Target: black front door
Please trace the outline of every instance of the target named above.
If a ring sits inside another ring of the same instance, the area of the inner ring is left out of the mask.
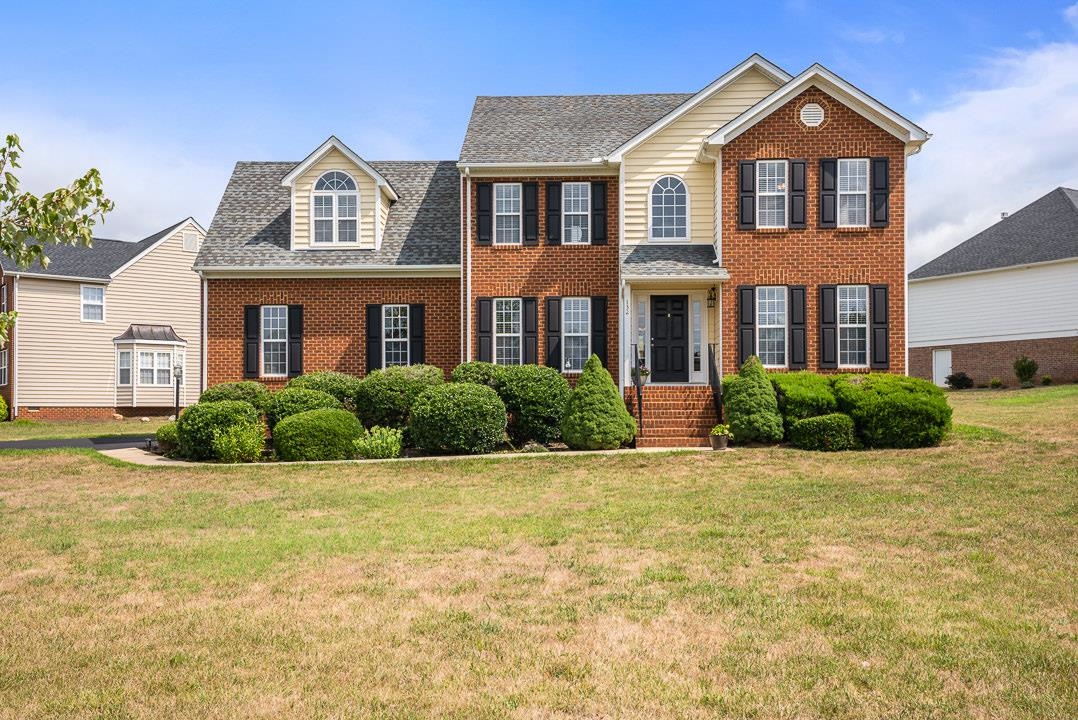
[[[687,314],[688,296],[651,296],[651,342],[652,382],[688,382],[689,377],[688,358],[688,319]]]

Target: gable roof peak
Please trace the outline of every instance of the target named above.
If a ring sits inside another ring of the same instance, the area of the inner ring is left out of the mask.
[[[335,149],[347,158],[366,174],[374,180],[377,186],[385,191],[394,202],[399,199],[397,194],[388,180],[366,161],[334,135],[330,135],[327,139],[283,177],[281,182],[283,186],[291,188],[297,179],[327,153]]]

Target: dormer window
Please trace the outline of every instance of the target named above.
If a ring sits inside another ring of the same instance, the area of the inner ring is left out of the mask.
[[[355,181],[346,173],[339,171],[329,171],[321,176],[315,184],[312,196],[313,218],[313,245],[327,245],[335,243],[358,243],[358,204],[359,198]]]

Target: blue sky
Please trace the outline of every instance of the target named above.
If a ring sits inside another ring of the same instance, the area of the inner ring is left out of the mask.
[[[475,94],[696,91],[754,51],[795,73],[817,60],[930,130],[936,136],[911,163],[911,255],[922,261],[1059,184],[1078,185],[1078,142],[1051,125],[1078,117],[1078,4],[1071,2],[890,3],[512,3],[495,3],[263,3],[224,8],[217,3],[23,3],[5,10],[5,55],[14,66],[0,81],[0,132],[19,132],[26,147],[25,182],[36,191],[67,182],[89,164],[100,168],[118,208],[100,234],[134,239],[189,213],[208,225],[233,163],[240,159],[299,159],[331,133],[369,159],[456,158]],[[1012,163],[1016,153],[1036,171],[1004,171],[991,192],[968,187],[984,180],[984,162]],[[1016,143],[1011,136],[1031,121],[1049,126]],[[1039,164],[1026,156],[1045,143],[1056,144]],[[963,184],[968,197],[939,200]],[[1014,107],[1031,99],[1040,103],[1035,111]]]

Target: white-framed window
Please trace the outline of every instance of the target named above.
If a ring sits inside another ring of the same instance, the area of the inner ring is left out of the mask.
[[[868,361],[869,289],[867,285],[848,285],[837,287],[838,307],[838,326],[839,366],[844,367],[868,367]]]
[[[757,355],[765,367],[787,367],[787,288],[783,286],[759,286],[756,290],[756,343]]]
[[[198,233],[194,232],[184,232],[182,236],[183,246],[183,250],[187,252],[197,252],[199,248],[199,240]]]
[[[8,297],[7,286],[0,279],[0,313],[8,313]]]
[[[494,309],[494,363],[501,365],[517,365],[522,363],[521,340],[522,318],[522,302],[520,298],[497,298],[493,300]]]
[[[522,185],[518,183],[495,183],[494,188],[494,244],[520,244],[522,240]]]
[[[0,386],[7,386],[9,379],[8,352],[9,353],[8,349],[6,348],[0,350]]]
[[[693,299],[691,305],[691,334],[692,344],[691,367],[692,372],[701,372],[703,367],[703,335],[702,304],[699,299]]]
[[[169,351],[140,351],[138,355],[139,361],[139,378],[138,382],[140,386],[168,386],[172,384],[172,363],[173,353]]]
[[[121,386],[130,386],[132,383],[132,351],[128,350],[124,350],[118,352],[117,365],[117,384]]]
[[[786,160],[761,160],[756,163],[757,187],[757,210],[756,227],[761,228],[785,228],[787,224],[787,182],[788,164]]]
[[[105,287],[96,285],[81,285],[81,320],[84,322],[104,322],[105,318]]]
[[[286,376],[288,371],[287,352],[288,322],[288,307],[284,305],[277,306],[261,306],[261,375],[269,377],[281,377]]]
[[[838,159],[838,227],[868,227],[869,179],[869,160],[864,159]]]
[[[688,193],[684,182],[676,176],[665,176],[660,178],[653,184],[650,194],[650,238],[657,240],[671,240],[688,239]]]
[[[358,204],[359,198],[355,181],[346,173],[334,170],[324,174],[316,181],[312,194],[312,206],[313,228],[312,245],[325,245],[333,243],[358,243]]]
[[[562,182],[562,189],[562,244],[589,244],[591,240],[590,226],[591,186],[589,182]]]
[[[563,298],[561,302],[562,318],[562,371],[572,373],[581,372],[591,352],[591,305],[590,298]]]
[[[395,305],[383,305],[383,367],[410,364],[409,333],[409,306],[405,304],[397,304]]]

